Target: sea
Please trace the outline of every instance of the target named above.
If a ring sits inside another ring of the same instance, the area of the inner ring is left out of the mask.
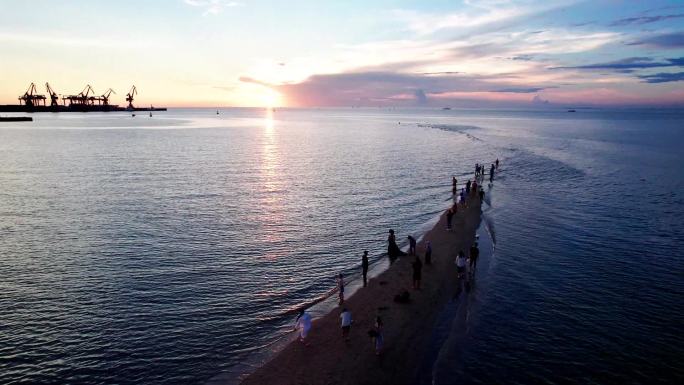
[[[205,384],[218,375],[234,379],[257,366],[290,337],[297,308],[325,302],[340,272],[353,284],[359,284],[361,251],[368,250],[376,272],[386,267],[386,232],[393,227],[404,246],[407,235],[422,236],[451,202],[451,177],[458,177],[459,185],[473,177],[476,163],[491,165],[498,157],[500,165],[493,182],[487,185],[479,236],[485,247],[472,287],[443,306],[416,384],[684,384],[684,110],[664,109],[480,109],[337,108],[333,109],[223,109],[176,109],[152,113],[35,113],[32,122],[0,122],[0,384]],[[314,317],[326,313],[321,304],[314,306]]]

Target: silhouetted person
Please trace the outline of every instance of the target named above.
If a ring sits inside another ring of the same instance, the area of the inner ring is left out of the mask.
[[[470,193],[471,187],[471,180],[468,180],[466,184],[466,193]]]
[[[495,162],[495,166],[497,170],[499,166],[499,159],[497,158]]]
[[[389,231],[388,240],[388,255],[391,261],[395,260],[398,256],[400,256],[404,254],[399,248],[396,242],[395,233],[394,235],[394,230],[390,229]]]
[[[339,300],[339,305],[342,305],[344,302],[344,282],[343,275],[341,272],[338,276],[337,281],[337,285]]]
[[[492,164],[490,170],[490,183],[493,182],[493,179],[495,167],[494,164]]]
[[[471,191],[473,195],[476,195],[478,190],[478,185],[477,181],[473,181],[472,185],[471,186]]]
[[[457,267],[457,278],[461,278],[465,271],[466,267],[466,259],[463,251],[461,249],[458,254],[455,263]]]
[[[457,181],[456,177],[452,177],[452,195],[456,195],[457,191]]]
[[[430,241],[427,241],[426,243],[425,258],[425,265],[430,265],[431,263],[431,261],[432,249]]]
[[[476,267],[478,258],[479,258],[479,252],[478,243],[474,242],[470,249],[469,256],[471,272]]]
[[[413,271],[413,288],[416,289],[420,289],[421,278],[422,272],[422,262],[421,262],[419,257],[417,255],[412,265]]]
[[[480,202],[483,202],[485,193],[484,189],[480,188],[479,193]]]
[[[409,255],[416,255],[416,239],[410,235],[407,237],[409,241]]]
[[[366,287],[367,285],[367,276],[369,265],[368,256],[368,252],[366,249],[362,257],[362,268],[363,282],[363,286]]]

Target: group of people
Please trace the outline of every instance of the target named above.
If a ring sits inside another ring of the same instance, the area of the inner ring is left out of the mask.
[[[457,186],[457,178],[452,176],[452,193],[454,197],[454,204],[446,211],[447,231],[452,231],[452,223],[453,217],[458,211],[459,204],[466,208],[468,196],[478,197],[481,202],[484,198],[484,190],[477,180],[484,178],[485,169],[484,165],[476,164],[475,179],[467,181],[456,200]],[[420,290],[421,286],[423,263],[416,252],[417,240],[411,235],[407,236],[409,243],[408,253],[403,252],[397,244],[394,229],[389,229],[387,254],[392,262],[400,256],[408,255],[416,257],[412,263],[412,281],[413,289]],[[470,248],[467,258],[463,250],[458,252],[455,262],[458,279],[474,273],[480,253],[477,241]],[[308,345],[307,338],[312,325],[312,317],[305,309],[301,309],[294,328],[299,330],[299,339],[303,344]],[[374,325],[367,333],[371,337],[377,356],[381,353],[383,345],[383,323],[381,317],[377,315]],[[353,321],[351,311],[344,306],[340,314],[342,336],[345,341],[349,341],[349,335]],[[369,268],[368,251],[364,250],[361,262],[363,287],[368,286],[368,272]],[[337,278],[338,303],[341,307],[344,303],[345,287],[344,276],[341,272]],[[425,243],[424,265],[432,264],[432,246],[429,240]],[[497,158],[490,168],[490,182],[493,181],[494,171],[500,166]]]

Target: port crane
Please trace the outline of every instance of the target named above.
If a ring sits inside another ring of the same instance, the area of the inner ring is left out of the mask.
[[[26,106],[30,107],[37,106],[41,104],[45,105],[45,101],[46,99],[45,95],[37,94],[37,89],[35,84],[31,83],[26,91],[23,95],[19,97],[20,105],[21,105],[22,100]]]
[[[64,101],[68,100],[70,105],[90,105],[94,104],[95,97],[90,95],[91,91],[94,95],[95,92],[90,85],[86,85],[86,86],[79,94],[75,95],[68,95],[63,97]]]
[[[98,102],[99,105],[100,103],[105,106],[109,106],[109,98],[113,92],[114,95],[115,94],[117,93],[111,88],[109,88],[104,94],[96,98]]]
[[[58,102],[59,98],[57,93],[53,90],[49,84],[49,83],[46,82],[45,84],[46,88],[51,100],[51,107],[55,107],[58,106]]]
[[[134,109],[133,103],[134,97],[137,93],[137,90],[135,85],[133,85],[130,91],[127,93],[126,98],[125,100],[129,103],[127,109],[132,110]]]

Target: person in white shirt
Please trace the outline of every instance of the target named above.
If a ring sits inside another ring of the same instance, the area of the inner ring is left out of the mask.
[[[295,330],[299,329],[300,333],[299,338],[300,342],[301,342],[308,346],[309,344],[306,340],[307,337],[312,325],[312,318],[310,314],[303,309],[301,309],[296,321]]]
[[[347,341],[351,338],[349,338],[349,334],[352,322],[352,316],[350,311],[346,308],[344,308],[340,316],[341,320],[342,337],[343,336]]]
[[[466,266],[466,260],[463,250],[459,251],[459,252],[457,257],[455,263],[457,267],[457,277],[460,279],[465,272]]]

